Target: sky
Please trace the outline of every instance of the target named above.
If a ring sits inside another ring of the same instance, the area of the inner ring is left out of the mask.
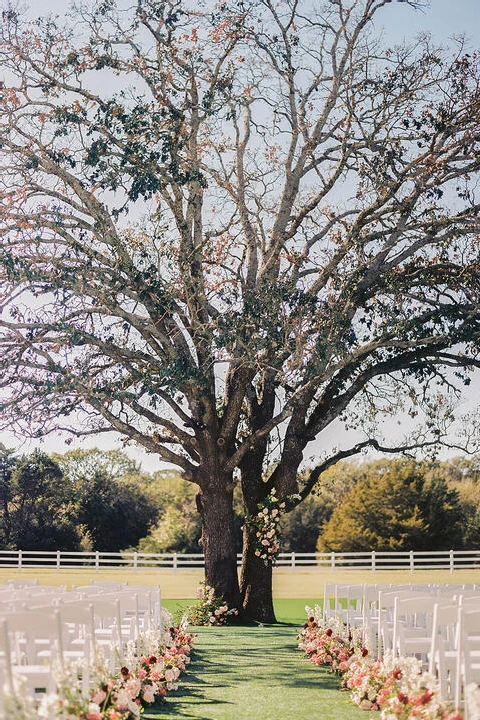
[[[425,0],[421,3],[425,6],[423,10],[417,11],[407,6],[405,0],[391,0],[390,4],[385,7],[381,15],[384,24],[386,35],[397,40],[414,36],[418,32],[430,31],[435,38],[444,39],[455,34],[466,34],[478,43],[480,36],[480,0]],[[32,0],[20,3],[28,6],[33,14],[40,15],[52,12],[60,14],[70,5],[69,0]],[[7,6],[9,0],[1,0],[0,5]],[[312,0],[300,0],[303,2]]]
[[[450,38],[459,35],[465,35],[467,39],[467,47],[470,51],[480,47],[480,0],[432,0],[420,11],[416,11],[400,0],[393,0],[383,10],[376,23],[376,31],[383,32],[386,42],[393,44],[406,40],[412,40],[419,33],[429,32],[434,40],[443,43]],[[61,14],[70,6],[68,0],[30,0],[28,4],[31,13],[36,16],[51,13]],[[126,452],[141,463],[143,469],[151,473],[160,467],[155,457],[129,446]],[[22,442],[9,433],[0,434],[0,442],[20,453],[29,452],[36,446],[28,442]],[[122,448],[122,444],[113,440],[113,436],[109,434],[96,439],[91,438],[82,442],[81,447]],[[472,399],[480,398],[480,378],[477,378],[469,388],[468,394],[459,409],[460,414],[472,408]],[[62,440],[49,437],[39,446],[47,452],[65,452],[76,445],[67,446]],[[334,424],[329,431],[322,434],[322,445],[327,448],[330,443],[338,441],[341,445],[342,430]],[[307,454],[311,456],[322,452],[322,446],[313,443]],[[0,6],[7,7],[8,0],[0,0]],[[395,422],[390,429],[395,433]],[[301,0],[301,2],[311,2],[311,0]]]
[[[432,0],[428,3],[424,3],[426,7],[421,11],[406,7],[405,2],[392,0],[391,4],[387,6],[382,14],[386,36],[398,39],[407,39],[420,32],[430,32],[432,36],[442,41],[454,35],[465,34],[471,39],[477,47],[480,36],[480,0]]]

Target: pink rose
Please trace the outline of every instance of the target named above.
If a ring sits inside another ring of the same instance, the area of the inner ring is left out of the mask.
[[[154,702],[155,698],[155,694],[153,686],[147,685],[143,690],[142,696],[144,701],[149,704]]]
[[[131,678],[126,682],[125,687],[130,696],[134,698],[139,694],[141,687],[141,681],[135,678]]]
[[[102,720],[102,715],[100,711],[100,707],[95,703],[89,703],[88,711],[87,712],[86,716],[86,720]]]
[[[175,675],[173,671],[173,669],[167,669],[165,672],[165,680],[168,682],[173,682],[175,679]]]
[[[102,690],[99,689],[92,693],[91,699],[92,703],[99,705],[105,700],[106,696],[106,692]]]

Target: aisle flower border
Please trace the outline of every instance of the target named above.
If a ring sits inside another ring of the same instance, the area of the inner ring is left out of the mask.
[[[306,610],[308,618],[297,638],[299,647],[314,665],[326,667],[341,676],[341,688],[350,691],[351,700],[361,709],[380,712],[379,720],[463,720],[463,715],[451,710],[440,697],[436,678],[422,670],[421,662],[415,657],[395,657],[388,651],[381,660],[372,658],[364,644],[361,629],[348,630],[347,626],[337,618],[325,619],[318,605],[313,609],[307,606]],[[468,718],[480,719],[480,688],[474,684],[467,687],[466,702],[469,709]]]
[[[16,696],[4,695],[4,706],[6,717],[13,717],[17,720],[30,720],[34,717],[61,720],[138,720],[145,709],[159,706],[164,700],[168,693],[177,690],[181,673],[185,671],[196,636],[186,631],[186,625],[172,626],[172,615],[163,609],[162,618],[168,630],[153,628],[139,634],[136,640],[127,642],[124,665],[112,672],[106,659],[99,656],[98,663],[89,667],[90,682],[86,693],[82,682],[83,662],[71,662],[62,673],[56,671],[57,693],[44,695],[39,704],[23,687],[21,676],[16,678]]]

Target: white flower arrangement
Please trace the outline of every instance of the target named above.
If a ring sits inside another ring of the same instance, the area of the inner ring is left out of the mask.
[[[213,626],[224,625],[233,617],[239,616],[238,609],[229,607],[222,596],[217,595],[215,589],[205,581],[202,581],[196,592],[197,603],[189,607],[185,614],[185,621],[193,625],[204,626]]]
[[[259,511],[255,516],[251,517],[247,515],[246,520],[247,525],[249,525],[255,530],[256,538],[255,555],[264,561],[267,566],[270,563],[274,565],[277,559],[280,549],[280,540],[278,530],[279,525],[282,515],[285,511],[286,505],[285,501],[280,502],[274,487],[265,498],[263,502],[257,505]],[[300,496],[292,495],[287,499],[292,499]]]

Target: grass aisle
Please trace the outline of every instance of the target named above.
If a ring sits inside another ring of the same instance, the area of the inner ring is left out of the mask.
[[[338,677],[309,663],[296,648],[297,625],[284,624],[272,626],[199,628],[191,666],[183,677],[179,690],[168,697],[168,701],[155,714],[145,713],[144,718],[195,718],[199,720],[300,720],[305,717],[314,720],[369,720],[373,714],[360,710],[350,703],[348,693],[339,691]]]

